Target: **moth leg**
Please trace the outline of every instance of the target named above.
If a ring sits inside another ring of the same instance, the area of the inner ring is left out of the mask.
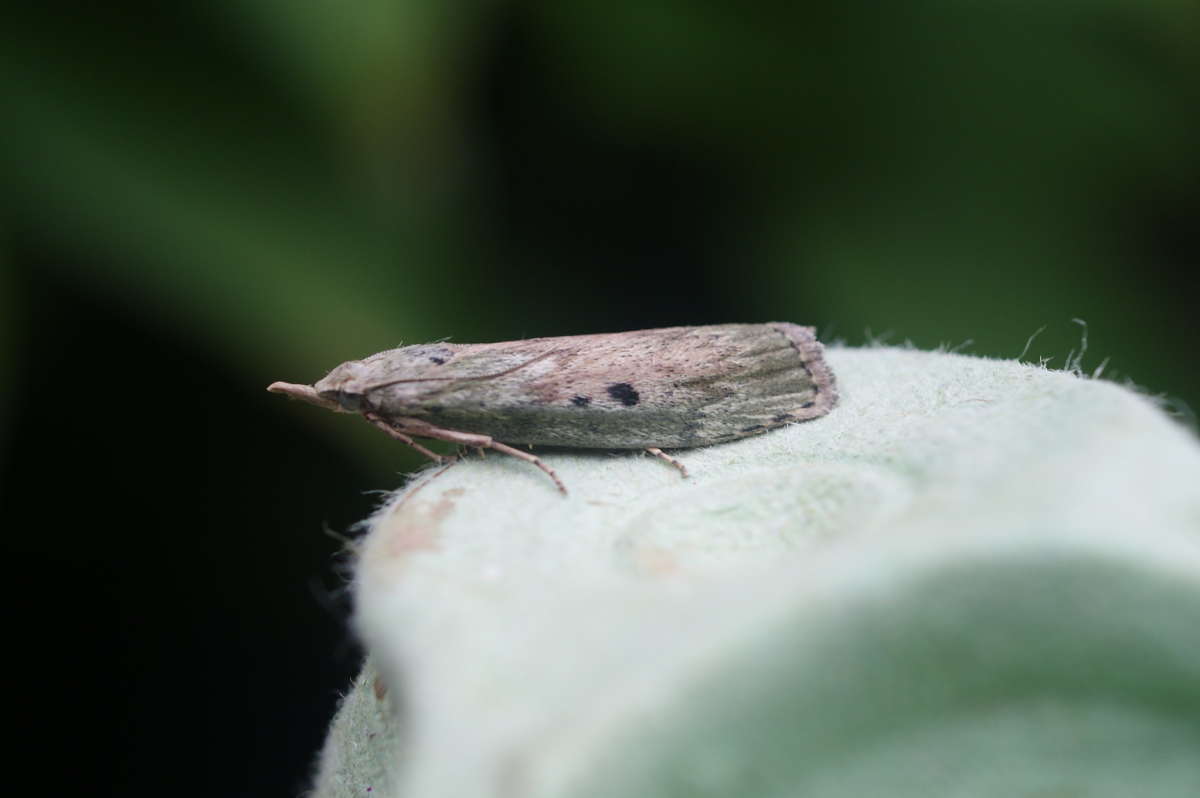
[[[513,456],[535,465],[550,477],[561,492],[567,494],[565,486],[555,472],[541,461],[538,457],[493,440],[490,436],[459,432],[421,423],[410,423],[405,427],[414,435],[460,443],[482,449],[490,448]]]
[[[438,463],[452,462],[458,458],[440,455],[415,442],[412,438],[396,429],[374,413],[363,413],[366,420],[392,437],[404,443],[424,455]]]
[[[498,451],[506,453],[524,460],[531,463],[540,469],[552,479],[560,491],[565,495],[568,493],[565,486],[555,472],[541,461],[541,459],[536,456],[495,441],[491,441],[490,447]]]
[[[689,474],[684,464],[675,458],[667,454],[657,447],[646,447],[645,451],[665,461],[675,467],[680,471],[683,478],[688,478]]]

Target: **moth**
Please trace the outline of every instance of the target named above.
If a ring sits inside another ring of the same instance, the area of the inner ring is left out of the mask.
[[[338,412],[356,413],[387,434],[438,462],[448,459],[422,446],[415,439],[434,439],[503,452],[532,463],[546,473],[565,495],[563,481],[539,458],[510,444],[617,450],[645,450],[675,465],[687,476],[683,465],[663,451],[722,443],[825,415],[837,404],[836,382],[813,328],[784,322],[680,327],[478,344],[435,343],[400,347],[341,364],[312,386],[275,381],[267,389]]]

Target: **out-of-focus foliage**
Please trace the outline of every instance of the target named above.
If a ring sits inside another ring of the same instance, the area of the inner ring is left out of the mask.
[[[205,341],[248,373],[311,378],[338,360],[408,341],[451,335],[459,340],[592,331],[635,325],[785,318],[818,324],[855,344],[868,328],[927,346],[973,340],[975,352],[1014,357],[1034,330],[1049,327],[1030,354],[1062,357],[1079,342],[1075,316],[1091,323],[1092,351],[1112,356],[1112,367],[1159,391],[1195,400],[1200,382],[1175,370],[1189,350],[1179,336],[1193,301],[1176,274],[1198,257],[1193,215],[1200,206],[1200,9],[1185,0],[970,3],[922,0],[896,3],[556,2],[463,3],[226,1],[200,4],[117,4],[87,10],[37,5],[9,13],[1,50],[6,198],[14,230],[73,265],[63,279],[81,281],[99,296]]]

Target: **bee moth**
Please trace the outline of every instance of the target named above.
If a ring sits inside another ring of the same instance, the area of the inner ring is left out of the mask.
[[[683,465],[663,451],[722,443],[827,414],[837,402],[836,383],[813,329],[785,322],[680,327],[478,344],[435,343],[400,347],[341,364],[312,386],[275,381],[267,389],[338,412],[357,413],[392,437],[439,461],[446,459],[424,447],[415,439],[438,439],[481,449],[489,448],[526,460],[546,472],[564,494],[567,490],[554,471],[534,455],[512,445],[542,445],[594,449],[641,449],[672,463],[687,475]]]

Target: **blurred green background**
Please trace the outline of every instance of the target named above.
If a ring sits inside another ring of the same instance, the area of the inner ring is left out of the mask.
[[[392,488],[419,460],[364,425],[266,395],[271,380],[311,381],[339,362],[396,345],[448,337],[464,342],[726,321],[796,320],[854,346],[875,338],[1007,358],[1025,354],[1061,368],[1089,333],[1081,368],[1145,386],[1186,418],[1200,400],[1200,374],[1192,367],[1200,224],[1200,6],[1192,0],[1071,0],[1064,2],[733,3],[690,0],[462,3],[236,0],[170,4],[123,1],[92,7],[52,2],[9,12],[0,39],[0,85],[4,99],[0,271],[0,362],[9,378],[0,403],[0,456],[11,606],[26,607],[22,664],[43,681],[45,663],[119,733],[93,752],[97,774],[131,794],[176,777],[178,791],[295,795],[337,695],[358,663],[344,623],[344,589],[321,524],[343,531],[372,508],[365,489]],[[90,678],[80,681],[78,652],[96,650]],[[32,707],[47,736],[63,720]],[[187,770],[187,755],[209,762],[206,780]]]

